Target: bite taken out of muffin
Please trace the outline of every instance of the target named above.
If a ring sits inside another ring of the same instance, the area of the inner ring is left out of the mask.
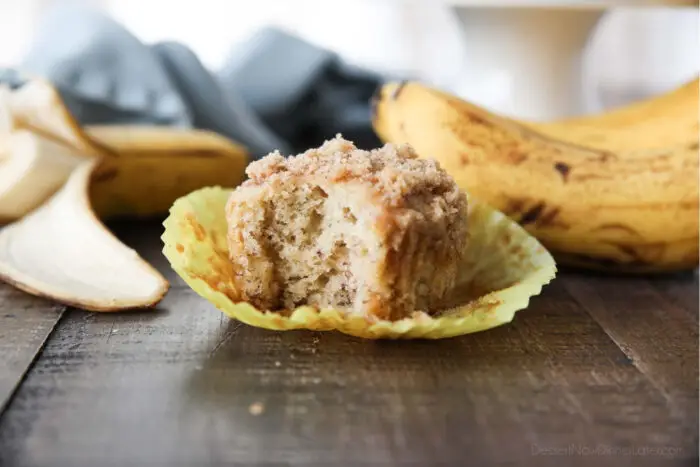
[[[295,156],[285,157],[275,152],[249,165],[246,172],[249,178],[231,193],[226,206],[227,240],[230,260],[233,266],[235,287],[242,299],[261,309],[277,311],[308,305],[321,309],[331,308],[373,319],[398,320],[418,311],[436,313],[456,286],[462,257],[467,241],[467,198],[448,174],[433,160],[419,158],[409,145],[388,145],[370,151],[360,150],[339,135],[320,146]]]

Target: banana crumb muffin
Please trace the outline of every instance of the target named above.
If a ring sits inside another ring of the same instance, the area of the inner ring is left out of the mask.
[[[277,151],[249,165],[246,171],[249,178],[231,194],[226,207],[229,254],[236,273],[236,285],[243,299],[261,309],[274,310],[290,309],[302,305],[338,309],[372,318],[395,320],[410,316],[413,311],[435,312],[454,286],[466,238],[467,200],[454,181],[435,161],[420,159],[409,145],[387,145],[371,151],[360,150],[339,135],[317,148],[286,158]]]

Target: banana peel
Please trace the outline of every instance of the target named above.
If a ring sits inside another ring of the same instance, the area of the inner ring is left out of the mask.
[[[114,311],[155,306],[167,292],[169,285],[165,278],[147,263],[133,250],[125,246],[108,231],[92,212],[88,195],[88,185],[93,171],[99,163],[99,159],[91,159],[82,163],[71,174],[64,186],[46,203],[17,222],[5,227],[0,233],[0,278],[22,290],[35,295],[47,297],[62,303],[93,311]]]
[[[0,224],[4,224],[18,219],[39,206],[63,185],[71,172],[84,160],[101,154],[100,150],[89,141],[65,108],[55,89],[41,80],[28,82],[16,91],[6,86],[0,86]]]
[[[0,137],[0,224],[19,218],[38,207],[64,184],[72,171],[81,163],[90,159],[68,147],[23,129]]]
[[[112,311],[155,306],[168,290],[168,282],[135,252],[123,245],[109,233],[101,221],[123,216],[138,217],[165,214],[175,199],[197,188],[211,184],[234,186],[243,179],[248,156],[244,148],[211,132],[158,128],[130,127],[80,127],[65,107],[59,95],[49,83],[34,78],[15,91],[0,87],[0,224],[10,223],[0,230],[0,279],[32,294],[48,297],[65,304],[93,311]]]
[[[108,151],[98,143],[89,139],[84,131],[67,109],[55,88],[49,83],[41,79],[32,78],[16,90],[11,90],[6,86],[0,86],[0,138],[15,130],[24,129],[70,148],[81,155],[97,157],[103,155]]]
[[[373,122],[376,133],[386,142],[411,144],[421,156],[435,158],[456,180],[463,189],[514,219],[548,248],[560,264],[619,273],[649,273],[692,269],[698,266],[698,84],[697,80],[651,102],[640,103],[613,113],[545,124],[523,122],[501,116],[449,94],[416,82],[385,84],[376,97]]]

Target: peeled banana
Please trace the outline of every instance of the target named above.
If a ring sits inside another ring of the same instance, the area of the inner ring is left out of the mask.
[[[92,127],[85,128],[89,138],[108,148],[115,157],[105,157],[93,176],[89,192],[93,207],[100,218],[131,217],[143,217],[166,213],[175,200],[201,187],[217,185],[230,187],[238,185],[243,179],[248,158],[244,148],[212,132],[169,128],[116,126]]]
[[[33,80],[14,90],[0,87],[0,224],[9,223],[0,232],[0,278],[28,292],[52,298],[56,301],[94,311],[105,311],[154,306],[168,290],[168,282],[132,250],[123,245],[106,230],[100,220],[125,216],[134,217],[165,214],[176,199],[198,188],[215,185],[235,186],[243,179],[248,157],[244,148],[216,134],[204,131],[120,126],[82,128],[74,120],[51,85],[40,80]]]
[[[485,201],[517,221],[549,248],[560,263],[615,272],[639,273],[682,270],[698,267],[698,80],[664,96],[609,113],[547,124],[522,122],[495,114],[449,94],[416,82],[388,83],[376,96],[373,124],[376,132],[385,142],[410,143],[422,156],[436,159],[470,195]]]

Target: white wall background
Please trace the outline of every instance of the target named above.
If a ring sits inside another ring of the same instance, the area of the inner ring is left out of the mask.
[[[449,88],[458,82],[463,63],[459,60],[461,48],[459,31],[449,9],[441,1],[377,0],[93,0],[92,3],[105,8],[144,42],[166,39],[180,40],[188,44],[209,67],[216,68],[223,62],[232,44],[244,38],[264,24],[274,24],[290,30],[315,43],[336,50],[352,62],[382,71],[409,72],[435,84]],[[697,9],[619,9],[605,17],[589,47],[587,64],[591,81],[601,95],[606,106],[619,105],[625,101],[657,93],[675,86],[700,70],[699,22]],[[18,62],[29,45],[38,16],[47,5],[62,0],[0,0],[0,66],[11,66]],[[455,58],[445,62],[446,56]]]

